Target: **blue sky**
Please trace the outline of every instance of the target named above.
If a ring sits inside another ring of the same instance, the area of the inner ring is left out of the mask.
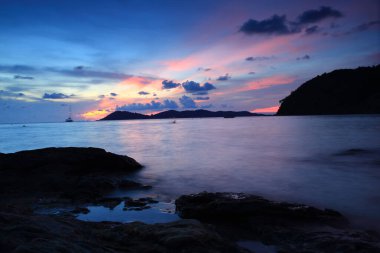
[[[341,68],[352,68],[380,64],[380,1],[234,1],[214,0],[192,1],[126,1],[122,0],[96,1],[40,1],[0,0],[0,123],[15,122],[41,122],[62,121],[67,117],[69,104],[76,120],[93,120],[103,117],[117,108],[144,113],[152,113],[169,109],[183,110],[187,109],[204,108],[211,110],[240,110],[274,112],[278,106],[278,102],[305,81],[319,74]]]

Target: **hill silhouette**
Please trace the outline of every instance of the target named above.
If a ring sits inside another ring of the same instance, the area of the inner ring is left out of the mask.
[[[345,69],[337,70],[319,75],[303,84],[280,102],[281,104],[279,109],[276,115],[317,115],[340,114],[380,114],[380,65],[370,67],[360,67],[356,69]]]
[[[125,111],[116,111],[99,120],[123,120],[146,119],[160,119],[183,118],[196,118],[217,117],[227,117],[225,118],[237,117],[263,116],[262,114],[258,114],[245,111],[233,112],[235,111],[219,111],[215,112],[206,110],[189,110],[183,111],[169,110],[165,111],[152,115],[147,115]]]

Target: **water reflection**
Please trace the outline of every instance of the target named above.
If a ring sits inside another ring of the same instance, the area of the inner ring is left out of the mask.
[[[146,167],[135,175],[146,184],[153,184],[154,191],[172,200],[182,194],[203,191],[236,191],[253,193],[280,200],[303,202],[309,204],[337,209],[361,221],[365,220],[373,224],[380,224],[380,203],[372,200],[380,198],[380,116],[315,116],[311,117],[262,117],[225,119],[221,118],[209,119],[179,119],[175,125],[169,120],[148,120],[97,122],[86,122],[39,124],[28,124],[27,128],[20,125],[0,125],[0,152],[8,152],[52,146],[91,146],[104,148],[112,152],[132,156]],[[360,149],[370,151],[354,155],[336,155],[351,149]]]

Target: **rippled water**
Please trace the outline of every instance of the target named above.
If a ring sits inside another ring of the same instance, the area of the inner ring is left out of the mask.
[[[314,116],[292,117],[259,117],[226,119],[222,118],[198,119],[178,119],[176,124],[171,124],[171,120],[148,120],[28,124],[24,127],[18,124],[0,124],[0,152],[7,153],[21,150],[55,146],[89,146],[100,147],[112,152],[132,156],[146,167],[134,175],[138,180],[154,186],[154,193],[169,201],[182,194],[203,191],[232,191],[253,193],[277,200],[296,201],[322,207],[333,208],[346,214],[353,220],[372,227],[380,223],[380,116],[369,115],[367,116]]]

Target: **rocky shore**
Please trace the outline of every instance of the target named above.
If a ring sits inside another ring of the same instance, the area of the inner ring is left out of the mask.
[[[334,210],[323,210],[300,204],[270,201],[258,196],[241,193],[201,193],[179,197],[175,202],[178,215],[183,219],[176,222],[157,224],[102,222],[86,222],[76,219],[77,213],[85,213],[89,211],[86,207],[90,205],[101,205],[111,209],[123,202],[125,212],[132,210],[143,210],[158,201],[151,198],[134,199],[129,196],[111,198],[106,196],[117,189],[146,189],[150,187],[127,179],[129,175],[143,167],[130,157],[113,154],[97,148],[47,148],[0,155],[0,252],[380,252],[380,238],[375,232],[353,229],[346,218]],[[53,207],[63,207],[68,211],[57,214],[41,214],[35,210]],[[264,249],[257,249],[259,243]]]

